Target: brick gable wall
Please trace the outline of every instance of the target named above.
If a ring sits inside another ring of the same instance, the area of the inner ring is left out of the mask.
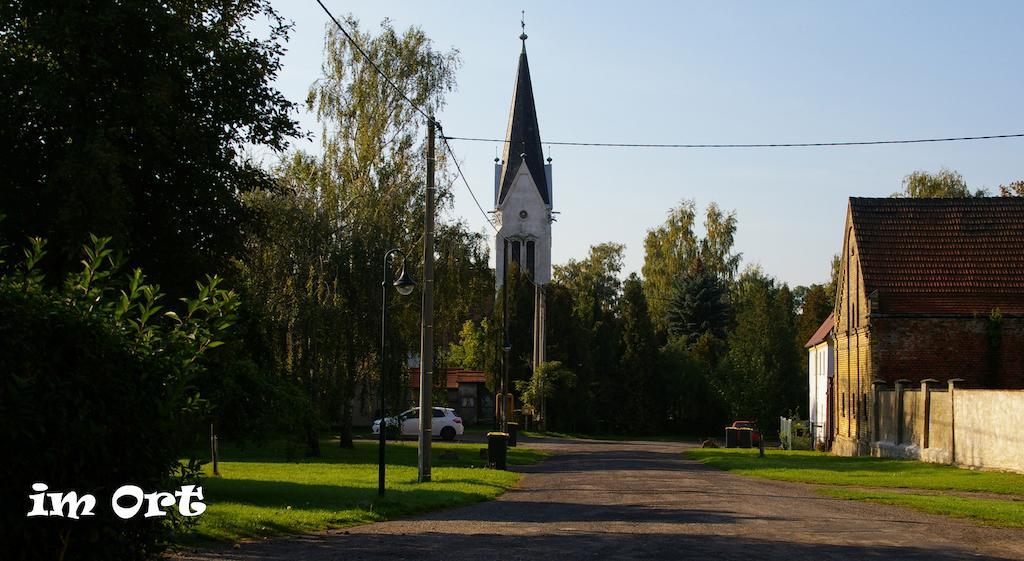
[[[875,351],[875,376],[891,384],[902,377],[916,383],[923,379],[933,378],[944,382],[952,377],[965,379],[964,387],[999,389],[1024,389],[1024,317],[1004,317],[999,324],[999,338],[990,336],[990,321],[986,318],[871,318],[872,345]]]

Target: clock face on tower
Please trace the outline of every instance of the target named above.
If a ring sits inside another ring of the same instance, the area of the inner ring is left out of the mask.
[[[519,213],[519,217],[522,219],[526,219],[528,215],[527,211],[525,210],[521,210]]]

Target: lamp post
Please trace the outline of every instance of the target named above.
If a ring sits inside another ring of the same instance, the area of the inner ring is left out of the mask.
[[[385,492],[385,455],[387,420],[385,409],[385,378],[387,322],[388,281],[390,260],[397,254],[402,255],[402,268],[399,277],[392,283],[397,292],[402,296],[406,296],[412,293],[415,283],[407,271],[407,256],[400,248],[394,248],[385,253],[383,260],[382,298],[381,317],[381,353],[380,357],[381,369],[381,377],[379,407],[380,411],[379,442],[378,494],[382,496]]]

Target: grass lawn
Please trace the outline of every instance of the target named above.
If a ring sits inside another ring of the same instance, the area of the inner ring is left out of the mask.
[[[802,451],[766,450],[766,458],[759,458],[756,449],[695,449],[685,452],[686,457],[700,461],[710,466],[740,474],[777,480],[829,485],[930,489],[1024,495],[1024,475],[998,472],[974,471],[945,465],[906,460],[885,459],[869,457],[841,457],[818,452]]]
[[[833,488],[819,490],[820,493],[837,498],[864,501],[908,507],[930,513],[971,519],[984,524],[1015,527],[1024,527],[1024,502],[1020,501],[974,498],[933,494],[925,495],[891,492],[865,491]]]
[[[340,449],[336,440],[321,443],[322,458],[289,460],[286,448],[281,444],[262,447],[221,446],[220,477],[207,477],[203,484],[208,509],[199,519],[199,524],[186,540],[190,543],[209,541],[230,542],[278,535],[313,531],[379,521],[406,515],[467,504],[493,498],[516,484],[519,477],[517,473],[485,469],[485,461],[479,457],[480,444],[433,443],[432,483],[417,484],[417,448],[415,442],[387,443],[387,493],[382,500],[377,494],[377,448],[375,442],[357,441],[353,450]],[[533,463],[545,456],[542,452],[519,447],[509,449],[509,464],[516,465]],[[442,452],[457,452],[458,459],[440,459]]]
[[[1024,474],[968,470],[945,465],[906,460],[885,459],[868,457],[840,457],[818,452],[767,450],[765,458],[759,458],[756,450],[738,449],[695,449],[684,452],[687,458],[698,460],[710,466],[748,476],[829,486],[818,492],[837,498],[860,500],[911,507],[926,512],[968,518],[983,523],[1012,526],[1024,526],[1024,502],[1009,496],[1024,496]],[[922,494],[843,488],[853,487],[915,489],[961,493],[986,493],[1008,495],[1006,500],[990,497],[974,497],[940,493]]]

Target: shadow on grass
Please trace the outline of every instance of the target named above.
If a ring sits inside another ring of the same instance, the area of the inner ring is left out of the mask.
[[[357,508],[372,508],[381,513],[393,508],[400,510],[410,505],[457,503],[464,504],[489,498],[488,494],[444,489],[431,489],[429,485],[419,486],[412,490],[389,488],[383,498],[377,496],[377,488],[357,487],[341,485],[308,484],[288,482],[246,479],[207,479],[204,485],[208,504],[227,503],[237,503],[249,506],[299,510],[341,510]],[[457,480],[462,483],[504,490],[502,486],[470,480]]]
[[[364,465],[377,465],[378,443],[374,441],[355,441],[353,448],[341,448],[336,439],[321,441],[320,456],[312,457],[306,456],[285,441],[274,441],[258,445],[252,444],[226,443],[220,446],[219,457],[220,462],[290,463],[301,464],[306,463]],[[432,465],[436,467],[458,467],[473,468],[486,466],[486,460],[480,457],[480,451],[485,445],[477,443],[459,443],[437,442],[432,445]],[[386,448],[386,461],[388,465],[416,466],[418,462],[417,442],[403,442],[388,441]],[[510,448],[508,452],[509,465],[526,465],[533,464],[546,457],[547,453],[526,448]],[[205,461],[209,458],[209,450],[195,450],[193,455]],[[454,458],[442,457],[452,453],[456,453]]]

